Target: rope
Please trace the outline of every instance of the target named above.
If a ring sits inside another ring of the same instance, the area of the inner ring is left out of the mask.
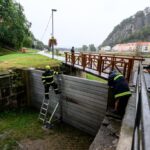
[[[52,15],[51,15],[48,21],[48,23],[45,29],[41,38],[41,42],[42,41],[47,30],[49,24],[52,17]]]

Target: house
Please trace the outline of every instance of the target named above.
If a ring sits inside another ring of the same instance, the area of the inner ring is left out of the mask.
[[[113,51],[124,52],[137,52],[135,51],[142,52],[150,52],[150,42],[136,42],[132,43],[128,43],[118,44],[113,47],[112,48]]]
[[[102,49],[99,51],[110,51],[111,49],[111,47],[109,46],[105,46],[100,48]]]

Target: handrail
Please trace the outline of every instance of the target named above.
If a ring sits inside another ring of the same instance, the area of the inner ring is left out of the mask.
[[[103,72],[105,74],[109,74],[110,71],[115,69],[117,70],[124,75],[128,82],[130,81],[130,76],[131,76],[134,64],[134,61],[138,60],[139,61],[143,61],[143,58],[141,57],[127,57],[121,56],[123,57],[117,56],[113,56],[115,55],[110,56],[106,55],[96,54],[77,53],[73,53],[65,52],[65,62],[69,64],[70,65],[78,67],[77,66],[77,65],[84,70],[86,70],[86,68],[91,69],[91,71],[96,71],[99,76],[101,76]]]
[[[143,69],[141,63],[139,64],[137,80],[136,91],[136,115],[135,119],[134,130],[132,144],[132,150],[141,150],[139,149],[145,150],[149,150],[150,148],[150,108],[149,99],[147,93],[144,76],[143,73]]]
[[[112,55],[105,54],[93,53],[83,53],[77,52],[73,54],[80,55],[82,54],[87,55],[96,56],[109,57],[111,58],[112,57],[118,58],[123,59],[121,58],[126,59],[131,59],[129,58],[136,60],[144,61],[144,58],[141,56],[128,56],[114,55],[110,54]],[[69,52],[65,52],[65,54],[70,55],[72,54]]]

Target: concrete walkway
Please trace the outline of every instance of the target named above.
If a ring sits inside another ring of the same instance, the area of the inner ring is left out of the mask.
[[[46,56],[50,58],[52,58],[52,55],[44,51],[39,51],[38,54]],[[65,62],[65,57],[58,56],[54,55],[54,59],[61,60],[59,61]]]
[[[127,150],[131,150],[132,144],[133,133],[134,129],[135,113],[136,109],[135,111],[136,101],[135,102],[136,97],[136,94],[137,93],[133,92],[131,97],[128,103],[124,117],[121,123],[120,121],[109,117],[109,119],[107,116],[107,122],[104,123],[104,120],[96,136],[89,149],[90,150]],[[119,126],[119,125],[121,124],[121,130]],[[106,120],[106,117],[105,118]]]

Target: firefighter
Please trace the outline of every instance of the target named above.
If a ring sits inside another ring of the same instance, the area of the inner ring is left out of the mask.
[[[109,73],[108,84],[111,88],[113,88],[114,91],[113,92],[115,100],[115,104],[114,111],[112,112],[116,113],[122,117],[123,117],[123,116],[125,112],[126,107],[129,99],[131,95],[131,93],[127,82],[123,75],[120,73],[115,72],[117,71],[112,71]]]
[[[51,70],[49,65],[45,66],[45,71],[42,75],[42,81],[44,85],[45,91],[45,98],[48,99],[49,99],[49,90],[50,86],[52,86],[55,92],[55,94],[60,94],[61,92],[59,90],[57,85],[54,81],[54,75],[58,75],[58,73],[52,70]]]
[[[71,54],[74,54],[75,51],[73,46],[70,51],[71,51]]]

